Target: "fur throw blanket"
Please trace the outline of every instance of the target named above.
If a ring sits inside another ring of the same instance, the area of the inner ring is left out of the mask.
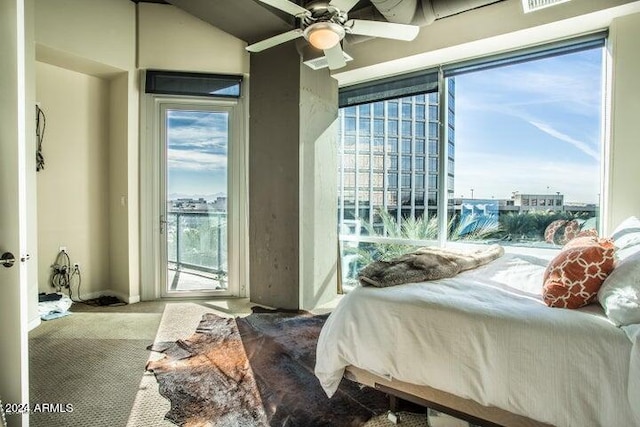
[[[460,272],[476,268],[500,257],[504,254],[504,249],[498,245],[491,246],[472,252],[455,251],[447,249],[432,247],[425,247],[393,259],[389,261],[376,261],[366,266],[359,272],[358,279],[363,286],[385,287],[403,284],[435,280],[453,277]]]

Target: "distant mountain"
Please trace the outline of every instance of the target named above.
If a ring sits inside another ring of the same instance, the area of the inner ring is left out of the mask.
[[[202,195],[204,194],[197,194],[175,193],[170,193],[168,197],[169,201],[173,200],[182,199],[194,199],[196,200],[200,198],[213,202],[219,197],[226,197],[226,193],[222,192],[218,192],[220,193]]]

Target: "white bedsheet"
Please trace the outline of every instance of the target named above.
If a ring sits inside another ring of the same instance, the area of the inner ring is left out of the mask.
[[[319,337],[315,372],[329,397],[333,394],[342,378],[346,366],[353,365],[385,377],[432,387],[557,426],[640,426],[634,417],[632,407],[640,407],[640,385],[629,378],[632,343],[623,330],[614,326],[597,304],[577,310],[548,308],[541,299],[542,277],[547,260],[528,256],[508,254],[481,268],[462,273],[450,279],[384,288],[358,287],[343,298],[328,319]]]

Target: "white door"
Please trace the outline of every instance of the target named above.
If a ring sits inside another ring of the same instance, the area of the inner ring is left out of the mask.
[[[0,40],[0,113],[0,254],[7,258],[14,258],[15,262],[9,267],[10,262],[0,263],[0,376],[0,395],[5,409],[24,410],[28,401],[27,304],[26,262],[21,262],[20,258],[26,254],[26,179],[25,162],[26,128],[25,34],[24,0],[0,0],[0,26],[2,33]],[[28,425],[28,416],[6,414],[9,426]]]
[[[232,189],[235,179],[232,172],[238,168],[234,165],[236,132],[234,128],[235,104],[187,100],[174,100],[160,103],[161,176],[161,218],[160,223],[163,283],[162,295],[166,297],[207,296],[238,296],[237,257],[238,226],[237,222],[237,192]]]

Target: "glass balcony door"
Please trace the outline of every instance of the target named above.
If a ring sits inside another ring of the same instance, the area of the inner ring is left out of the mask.
[[[160,230],[163,259],[163,296],[231,295],[238,294],[229,281],[230,222],[228,213],[229,201],[229,180],[231,121],[232,109],[209,105],[181,103],[177,104],[164,104],[161,108],[161,138],[163,146],[163,167]]]

